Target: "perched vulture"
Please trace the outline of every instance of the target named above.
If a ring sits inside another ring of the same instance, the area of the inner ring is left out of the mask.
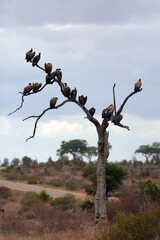
[[[103,109],[102,114],[102,118],[108,117],[107,116],[107,108],[105,109]]]
[[[77,93],[77,89],[75,87],[71,92],[71,97],[72,99],[76,99]]]
[[[26,53],[26,58],[25,58],[27,62],[31,61],[34,56],[35,56],[35,52],[32,52],[32,47],[31,50]]]
[[[34,83],[32,84],[33,90],[33,92],[36,93],[42,85],[42,83]]]
[[[89,114],[90,112],[91,116],[93,116],[95,112],[95,108],[93,107],[89,109]]]
[[[64,83],[64,96],[68,98],[69,96],[70,98],[71,91],[70,87],[66,84],[68,83]]]
[[[142,85],[141,79],[139,79],[134,85],[134,91],[137,92],[139,91]]]
[[[30,54],[32,53],[33,49],[31,48],[32,49],[27,52],[26,51],[26,55],[25,58],[28,63],[30,60]]]
[[[50,101],[50,107],[51,109],[54,108],[57,102],[58,98],[57,97],[53,97]]]
[[[39,61],[41,56],[41,53],[40,53],[34,57],[32,61],[32,65],[33,67],[38,64]]]
[[[30,83],[24,88],[23,93],[23,95],[25,95],[29,93],[33,88],[32,84]]]
[[[44,64],[45,70],[45,72],[48,74],[50,74],[52,70],[52,64],[50,63],[46,63]]]
[[[114,109],[114,105],[112,104],[110,105],[105,109],[103,109],[102,114],[102,118],[109,117],[113,114]]]
[[[62,77],[62,73],[61,69],[56,69],[56,75],[58,80],[61,81]]]
[[[113,123],[116,124],[120,123],[121,119],[122,121],[123,116],[121,114],[117,114],[117,116],[116,114],[113,120]]]
[[[49,84],[50,83],[52,79],[54,79],[57,73],[55,70],[54,73],[53,71],[50,75],[46,75],[46,84]]]
[[[87,101],[87,95],[85,98],[82,94],[80,97],[79,95],[79,99],[78,97],[80,103],[83,105],[85,105],[85,104]]]

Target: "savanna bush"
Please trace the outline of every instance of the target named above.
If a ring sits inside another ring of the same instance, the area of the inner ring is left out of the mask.
[[[12,194],[10,189],[6,187],[2,186],[0,186],[0,199],[6,199],[10,198]]]
[[[75,197],[73,195],[69,195],[69,194],[63,197],[59,197],[51,201],[51,205],[55,207],[54,208],[62,210],[65,210],[74,208],[76,201]]]
[[[39,197],[39,193],[33,192],[26,192],[24,196],[21,201],[21,204],[26,206],[30,206],[34,205],[42,203],[41,202],[41,201]]]
[[[39,194],[39,198],[44,202],[48,202],[47,201],[51,200],[51,196],[49,194],[48,195],[44,189],[43,192],[42,190]]]
[[[156,209],[152,209],[152,210],[137,214],[133,214],[127,215],[124,213],[120,213],[116,215],[115,219],[115,223],[113,223],[107,226],[102,224],[101,231],[98,237],[96,238],[99,240],[150,240],[157,236],[160,236],[160,208]]]
[[[94,201],[93,201],[89,199],[85,199],[82,203],[81,201],[80,208],[83,210],[81,211],[85,211],[86,209],[87,212],[94,211]]]
[[[73,190],[77,190],[77,187],[75,183],[73,182],[66,182],[65,184],[65,188],[68,190],[75,191]]]
[[[38,183],[37,179],[33,178],[29,178],[31,179],[28,179],[27,183],[30,184],[38,184]]]
[[[63,187],[64,186],[64,182],[62,180],[58,179],[52,179],[49,184],[56,187]]]

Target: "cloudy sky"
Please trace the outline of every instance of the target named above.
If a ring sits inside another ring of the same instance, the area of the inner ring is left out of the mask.
[[[71,0],[1,0],[0,15],[0,67],[1,77],[0,100],[0,158],[1,162],[6,157],[11,160],[15,157],[21,158],[26,155],[39,161],[46,161],[50,155],[56,161],[56,151],[60,146],[62,140],[81,139],[86,139],[90,145],[97,145],[97,137],[94,125],[84,118],[85,115],[83,111],[71,102],[56,110],[47,112],[39,122],[35,138],[25,142],[28,137],[32,135],[35,119],[30,119],[26,121],[21,120],[30,115],[38,115],[49,106],[49,102],[52,97],[58,97],[58,103],[62,102],[64,98],[61,94],[57,85],[48,86],[41,92],[25,98],[24,107],[8,118],[8,114],[18,107],[21,102],[21,94],[18,93],[30,82],[45,82],[45,75],[43,71],[33,67],[25,61],[25,52],[32,47],[36,53],[41,52],[41,59],[39,64],[43,67],[45,62],[51,62],[54,69],[61,68],[63,73],[63,79],[72,89],[76,87],[79,95],[88,95],[86,108],[95,107],[97,120],[101,121],[101,111],[113,102],[112,89],[116,82],[116,96],[117,108],[121,105],[124,99],[133,89],[136,81],[141,77],[143,84],[143,91],[133,96],[127,103],[123,112],[123,124],[128,125],[131,131],[119,128],[110,124],[108,129],[110,134],[109,140],[112,146],[109,161],[131,160],[138,146],[145,144],[151,144],[156,141],[160,141],[160,114],[159,107],[160,97],[159,93],[160,87],[160,0],[120,0],[83,0],[79,1]]]

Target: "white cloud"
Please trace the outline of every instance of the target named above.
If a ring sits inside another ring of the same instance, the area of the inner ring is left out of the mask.
[[[0,33],[6,32],[8,30],[5,28],[0,28]]]
[[[53,31],[66,30],[76,28],[80,28],[84,25],[76,24],[49,24],[45,25],[41,28],[48,29]]]
[[[8,135],[9,133],[10,128],[11,126],[8,119],[4,116],[0,116],[0,135],[4,136],[2,135]]]
[[[75,132],[78,132],[83,131],[83,126],[81,124],[77,123],[70,123],[66,121],[58,121],[52,120],[50,121],[45,123],[45,122],[42,123],[41,121],[40,125],[40,129],[39,134],[40,136],[51,137],[55,137],[57,136],[66,134],[75,135]]]

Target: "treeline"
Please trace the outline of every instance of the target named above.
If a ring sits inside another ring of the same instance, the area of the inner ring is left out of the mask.
[[[4,158],[2,162],[1,161],[1,166],[10,166],[8,165],[17,166],[22,165],[28,167],[33,167],[42,166],[46,165],[46,167],[55,166],[56,168],[60,168],[61,166],[66,165],[84,166],[87,162],[91,163],[96,163],[97,154],[97,149],[95,146],[91,146],[86,142],[88,141],[79,139],[75,139],[67,142],[62,140],[60,148],[57,151],[57,153],[58,159],[54,162],[50,156],[48,160],[46,163],[38,163],[38,160],[32,159],[29,157],[25,156],[20,160],[21,159],[15,157],[10,162],[8,158]],[[160,162],[160,143],[158,142],[154,142],[150,145],[143,145],[139,146],[139,148],[135,150],[134,154],[135,154],[132,160],[125,160],[119,161],[119,164],[124,165],[131,164],[135,165],[150,164],[148,163],[155,164],[159,164]],[[146,159],[144,160],[137,160],[136,156],[137,154],[142,156]],[[109,149],[113,148],[112,147],[109,143]],[[69,158],[71,155],[71,159]]]

